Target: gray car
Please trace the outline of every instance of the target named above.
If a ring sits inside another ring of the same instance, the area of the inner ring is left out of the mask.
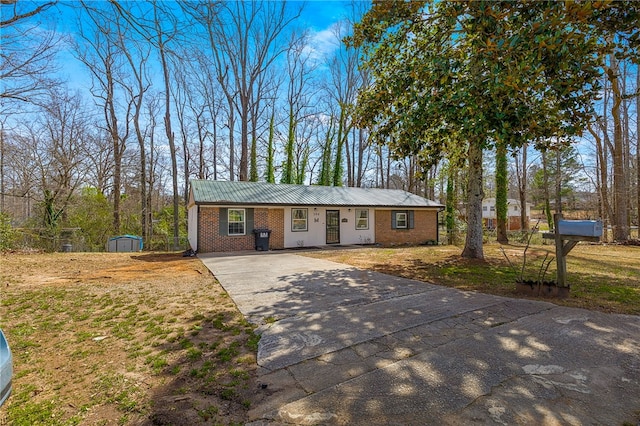
[[[12,358],[12,354],[4,334],[0,328],[0,406],[2,406],[10,395],[12,388],[12,377],[13,371]]]

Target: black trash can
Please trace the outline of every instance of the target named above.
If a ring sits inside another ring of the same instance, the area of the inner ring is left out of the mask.
[[[269,251],[269,242],[271,230],[267,229],[254,229],[253,232],[255,236],[255,249],[258,251]]]

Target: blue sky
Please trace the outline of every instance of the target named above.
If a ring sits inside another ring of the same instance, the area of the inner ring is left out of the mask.
[[[359,8],[368,7],[370,1],[319,0],[301,1],[295,0],[286,2],[294,9],[303,6],[303,10],[299,18],[294,25],[299,29],[305,29],[309,31],[309,41],[310,47],[316,54],[318,58],[331,55],[339,46],[334,33],[335,26],[351,14],[353,4],[357,4]],[[75,8],[79,6],[79,1],[69,0],[60,3],[47,13],[49,20],[47,24],[52,27],[58,32],[66,34],[71,38],[75,37],[76,29],[76,13]],[[59,53],[59,61],[62,65],[61,74],[71,87],[86,89],[89,85],[77,79],[85,80],[82,75],[87,73],[85,66],[76,59],[70,48]],[[104,2],[104,0],[88,0],[95,2]]]

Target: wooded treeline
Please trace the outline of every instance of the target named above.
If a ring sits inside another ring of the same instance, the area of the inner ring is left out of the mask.
[[[575,199],[592,216],[614,226],[616,240],[627,239],[640,211],[639,101],[637,6],[631,1],[618,8],[563,9],[539,1],[532,12],[506,4],[476,2],[459,10],[447,9],[453,34],[464,26],[469,38],[443,37],[445,26],[432,27],[439,5],[426,2],[349,3],[345,17],[320,35],[303,27],[303,3],[262,1],[244,2],[119,2],[114,0],[102,2],[2,2],[1,110],[0,115],[0,239],[5,248],[16,243],[16,228],[30,231],[55,250],[66,237],[86,249],[102,249],[108,237],[125,233],[139,234],[154,248],[184,248],[185,218],[189,179],[245,180],[328,185],[367,186],[404,189],[447,204],[447,228],[462,228],[460,210],[468,212],[469,181],[477,181],[476,192],[546,206],[549,213]],[[411,58],[388,47],[384,52],[385,74],[375,67],[374,33],[382,31],[381,22],[402,24],[417,13],[423,28],[401,41],[439,53],[460,52],[446,67],[430,68],[439,58],[416,55]],[[382,105],[381,77],[398,89],[425,98],[448,96],[478,100],[483,89],[493,94],[471,109],[434,104],[417,114],[392,100]],[[517,71],[540,60],[529,53],[549,56],[543,65],[557,74],[553,90],[543,87],[538,74]],[[398,122],[403,132],[380,132],[385,122],[370,119],[387,108],[406,109]],[[530,28],[538,19],[554,22],[558,46],[541,46],[554,41],[548,33],[518,32],[515,25]],[[491,135],[477,144],[485,158],[469,155],[467,142],[479,134],[465,131],[466,127],[491,129]],[[479,159],[486,173],[477,180],[468,164]],[[376,106],[366,113],[367,93],[377,93]],[[497,29],[501,11],[515,16]],[[578,21],[588,40],[569,31]],[[471,121],[500,110],[506,117]],[[496,122],[511,124],[497,138]],[[467,47],[475,56],[460,56]],[[438,128],[423,125],[447,122]]]

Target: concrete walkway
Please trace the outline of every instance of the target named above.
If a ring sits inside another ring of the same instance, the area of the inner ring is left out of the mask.
[[[557,306],[551,303],[516,299],[460,291],[368,271],[328,261],[304,257],[291,252],[265,252],[233,255],[199,255],[249,320],[262,326],[258,354],[260,385],[250,413],[251,425],[284,424],[370,425],[487,424],[510,425],[640,425],[640,317],[608,314]]]

